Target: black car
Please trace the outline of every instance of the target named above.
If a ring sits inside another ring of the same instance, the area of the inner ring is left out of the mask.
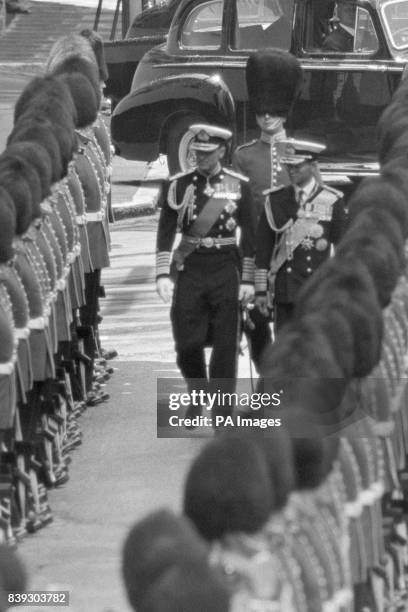
[[[112,135],[119,154],[128,159],[152,161],[161,153],[167,154],[171,173],[186,168],[191,162],[189,148],[191,136],[187,128],[194,122],[211,122],[234,129],[238,144],[249,140],[256,135],[255,117],[248,103],[245,79],[245,64],[250,51],[261,48],[275,47],[288,50],[300,59],[305,75],[303,89],[288,127],[290,133],[297,137],[306,137],[324,142],[327,146],[322,162],[323,173],[331,175],[332,182],[341,182],[349,177],[359,177],[376,172],[376,124],[399,82],[408,56],[408,0],[234,0],[182,0],[172,22],[166,42],[153,48],[144,56],[135,73],[130,93],[118,104],[112,117]]]

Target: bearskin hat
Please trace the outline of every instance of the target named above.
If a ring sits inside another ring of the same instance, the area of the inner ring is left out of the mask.
[[[301,66],[297,59],[288,52],[277,49],[266,49],[255,52],[249,56],[246,67],[246,80],[249,100],[256,114],[261,114],[267,112],[273,115],[287,117],[290,113],[302,85],[303,74]]]
[[[58,140],[52,131],[50,131],[51,126],[50,122],[43,122],[19,121],[8,138],[8,147],[15,143],[24,142],[30,142],[37,146],[44,148],[49,156],[52,166],[52,183],[58,182],[63,176],[63,168],[61,152]]]
[[[101,81],[105,82],[109,79],[109,74],[105,56],[103,39],[98,33],[92,30],[88,29],[84,29],[79,34],[88,40],[94,52],[95,56],[98,66],[99,73],[99,77]]]
[[[79,57],[86,61],[97,69],[97,61],[89,38],[75,33],[71,33],[59,38],[54,44],[51,49],[46,63],[45,70],[47,74],[53,73],[60,68],[63,63],[73,57]]]
[[[32,114],[27,112],[20,119],[14,127],[8,139],[8,144],[16,140],[16,134],[20,134],[21,128],[24,128],[24,138],[19,138],[26,140],[34,140],[27,135],[31,132],[37,132],[37,127],[43,127],[49,130],[56,139],[58,143],[60,153],[60,157],[62,165],[62,173],[59,179],[63,178],[67,173],[69,162],[72,160],[74,153],[77,149],[77,138],[75,132],[65,127],[60,124],[56,124],[49,120],[44,116],[40,116],[36,113]]]
[[[403,195],[405,199],[405,193],[408,193],[408,174],[406,171],[406,155],[395,158],[381,167],[381,175],[388,185],[391,183],[393,189],[398,189]]]
[[[14,205],[16,213],[16,235],[20,236],[26,232],[32,220],[32,202],[30,188],[26,180],[11,170],[0,169],[0,185],[9,195]]]
[[[7,150],[0,157],[0,170],[10,171],[18,182],[21,179],[25,180],[29,187],[31,196],[31,207],[33,218],[41,216],[41,210],[40,205],[42,201],[42,187],[40,178],[34,167],[29,163],[26,162],[24,158],[16,155],[10,155]]]
[[[89,80],[82,74],[77,72],[63,74],[58,78],[63,81],[69,89],[75,105],[76,111],[76,127],[80,129],[85,128],[92,124],[97,119],[99,105],[92,86]]]
[[[208,563],[204,561],[199,562],[187,559],[186,562],[178,562],[169,567],[167,571],[163,572],[159,579],[152,584],[143,601],[133,608],[139,612],[190,612],[195,609],[204,612],[226,612],[230,611],[229,598],[229,592],[226,583],[216,568],[210,567]]]
[[[405,122],[399,122],[398,128],[396,125],[395,130],[389,136],[385,135],[379,142],[378,147],[378,158],[381,165],[383,165],[399,157],[406,157],[406,153],[408,149],[408,131],[406,128]],[[397,133],[399,129],[399,134]]]
[[[273,432],[270,437],[260,436],[254,438],[261,448],[266,457],[271,485],[274,495],[274,506],[271,512],[277,512],[283,509],[286,505],[289,496],[294,487],[294,469],[292,451],[292,445],[286,431]]]
[[[97,102],[97,109],[99,110],[101,103],[101,95],[102,97],[101,87],[99,79],[98,69],[95,61],[91,63],[79,55],[71,56],[67,58],[53,70],[53,74],[57,76],[62,75],[71,75],[78,72],[88,79],[94,91]],[[91,52],[93,56],[93,52],[91,48]]]
[[[404,242],[404,238],[402,229],[397,220],[388,212],[386,208],[381,209],[376,207],[363,210],[354,218],[350,224],[348,232],[338,246],[338,249],[345,242],[366,238],[362,231],[361,227],[370,228],[370,236],[381,235],[389,241],[393,248],[401,264],[405,265]]]
[[[374,283],[365,265],[357,260],[352,261],[342,257],[338,250],[336,257],[325,263],[301,289],[298,298],[297,315],[301,315],[305,312],[318,309],[322,317],[328,316],[332,309],[342,312],[348,318],[353,331],[354,345],[354,375],[367,375],[378,362],[380,356],[383,326],[383,318]]]
[[[332,469],[339,452],[339,441],[337,437],[331,437],[324,435],[324,423],[319,421],[313,408],[300,404],[289,406],[285,414],[285,427],[291,440],[295,479],[295,490],[315,489],[322,484]]]
[[[335,310],[330,310],[323,316],[317,311],[310,312],[306,310],[302,315],[301,319],[302,325],[307,327],[310,325],[312,330],[317,328],[323,332],[331,348],[345,380],[349,379],[353,375],[354,365],[354,339],[350,325],[346,318],[339,312]],[[295,312],[295,318],[301,317],[296,310]]]
[[[54,103],[59,107],[64,106],[64,112],[71,116],[71,120],[74,124],[76,120],[76,110],[69,90],[65,84],[52,75],[43,77],[35,77],[28,83],[19,97],[15,106],[14,113],[14,124],[28,110],[37,103],[37,98],[40,97],[42,106],[48,99],[49,103],[49,107],[52,113]],[[63,122],[62,118],[56,122]]]
[[[206,545],[200,538],[188,520],[184,518],[177,517],[170,511],[163,509],[151,514],[133,526],[128,535],[124,544],[122,560],[122,571],[130,603],[136,608],[142,602],[153,583],[157,580],[176,563],[186,563],[190,560],[205,561],[209,550]]]
[[[383,236],[378,234],[373,236],[368,234],[361,241],[357,240],[352,237],[344,241],[338,254],[348,260],[351,266],[356,259],[365,265],[374,282],[380,306],[384,308],[389,304],[391,297],[402,271],[401,262],[393,246],[388,239]],[[360,227],[364,227],[363,223]],[[368,230],[370,226],[366,226]]]
[[[254,533],[264,525],[274,505],[267,463],[264,455],[257,444],[250,438],[231,437],[215,440],[207,445],[199,454],[191,466],[186,480],[184,494],[184,512],[192,521],[201,535],[207,540],[218,539],[228,533],[240,531],[246,533]]]
[[[382,312],[376,294],[370,291],[363,295],[356,301],[348,292],[334,289],[327,299],[327,306],[325,305],[323,311],[327,309],[333,309],[343,313],[349,322],[353,333],[354,343],[354,366],[353,375],[357,377],[362,377],[368,375],[379,361],[381,353],[382,340],[383,334],[383,321]],[[324,300],[328,294],[327,290],[322,292],[316,296]],[[372,282],[368,270],[364,276]]]
[[[49,155],[47,151],[42,145],[31,142],[24,141],[11,144],[6,151],[8,155],[16,156],[17,157],[32,165],[35,169],[40,179],[41,185],[41,197],[43,201],[50,194],[52,181],[52,163]]]
[[[401,189],[397,187],[384,175],[372,178],[363,180],[352,196],[349,202],[349,209],[351,221],[363,210],[368,209],[375,209],[391,215],[397,223],[401,230],[404,239],[408,238],[408,205],[405,194]],[[373,214],[373,219],[377,219],[376,214]],[[379,228],[380,232],[382,228],[380,224]],[[395,171],[393,174],[395,178]]]
[[[308,321],[303,318],[292,322],[279,336],[274,344],[265,349],[262,359],[261,368],[263,387],[269,394],[283,389],[285,406],[301,404],[312,407],[320,421],[324,416],[325,425],[335,426],[338,421],[338,411],[347,383],[342,367],[341,361],[335,353],[332,345],[318,321]]]
[[[16,229],[16,212],[11,198],[7,191],[0,187],[0,262],[6,262],[12,259],[14,253],[12,244]]]
[[[75,139],[75,128],[77,119],[76,108],[73,114],[68,110],[65,102],[47,95],[48,94],[39,94],[31,104],[26,112],[18,118],[23,122],[26,116],[42,118],[46,119],[61,128],[70,133],[73,142]]]

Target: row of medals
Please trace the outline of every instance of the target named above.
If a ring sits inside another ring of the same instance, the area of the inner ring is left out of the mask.
[[[318,218],[313,212],[313,205],[306,203],[305,205],[301,205],[297,215],[299,219],[303,219],[308,227],[307,234],[300,244],[301,248],[305,250],[310,250],[315,247],[319,251],[325,251],[328,246],[328,241],[324,238],[322,238],[324,231],[323,227],[318,222]]]

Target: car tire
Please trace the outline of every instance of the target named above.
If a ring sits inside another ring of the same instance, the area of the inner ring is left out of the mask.
[[[189,130],[189,126],[195,123],[206,123],[206,120],[200,115],[189,114],[179,118],[169,127],[167,138],[167,159],[170,176],[182,171],[185,171],[194,166],[194,154],[189,154],[189,144],[194,136]]]

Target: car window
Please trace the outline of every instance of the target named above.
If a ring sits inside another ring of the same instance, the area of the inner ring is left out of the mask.
[[[183,27],[180,40],[182,47],[196,49],[219,49],[221,42],[223,3],[219,0],[215,0],[200,5],[191,11],[186,20]]]
[[[408,0],[391,0],[382,6],[382,15],[385,22],[386,30],[391,40],[392,45],[397,49],[408,48]]]
[[[309,0],[306,13],[303,48],[310,53],[323,53],[327,55],[346,54],[373,54],[380,48],[376,32],[369,12],[350,1],[325,2]]]
[[[236,24],[232,49],[252,50],[273,47],[285,50],[289,50],[291,46],[292,26],[293,0],[237,0]]]
[[[335,158],[340,156],[362,160],[377,149],[377,134],[376,127],[381,114],[390,102],[398,82],[399,74],[365,70],[305,70],[303,87],[295,108],[293,128],[298,135],[327,143],[327,157]]]

